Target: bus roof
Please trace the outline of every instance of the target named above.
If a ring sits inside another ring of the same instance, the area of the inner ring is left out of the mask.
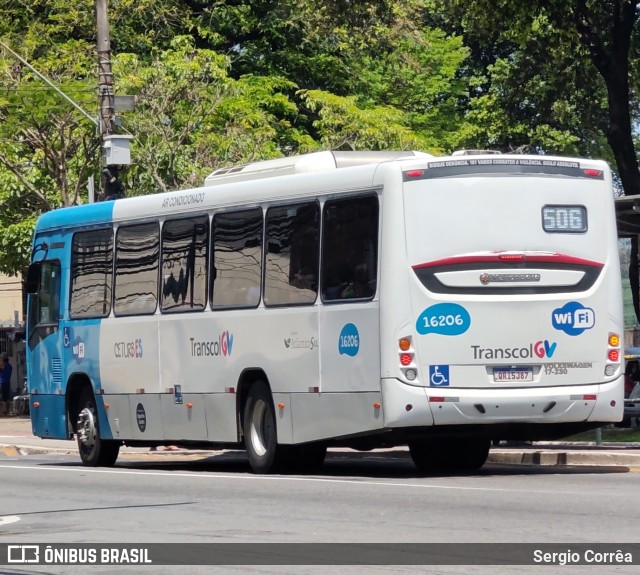
[[[416,151],[336,152],[327,151],[261,162],[225,169],[226,173],[215,172],[207,178],[209,186],[159,193],[54,210],[41,215],[36,226],[36,233],[77,226],[86,227],[98,226],[121,220],[142,220],[155,216],[169,217],[190,212],[195,213],[215,208],[258,204],[267,200],[281,200],[302,198],[316,193],[346,190],[371,189],[379,165],[402,161],[402,169],[427,168],[460,168],[460,164],[489,162],[506,166],[510,163],[519,164],[529,161],[564,162],[570,161],[579,165],[581,169],[593,167],[601,170],[607,165],[602,161],[551,156],[477,155],[470,158],[458,156],[437,157]],[[242,185],[242,181],[261,181],[258,187]],[[305,174],[322,172],[323,178],[305,178]],[[288,176],[286,186],[275,176]],[[304,178],[304,186],[298,186],[297,178]]]
[[[238,181],[243,181],[292,174],[324,171],[413,157],[421,157],[432,158],[432,155],[416,151],[324,151],[256,162],[243,165],[221,168],[211,173],[205,180],[204,185],[207,186],[223,184]]]

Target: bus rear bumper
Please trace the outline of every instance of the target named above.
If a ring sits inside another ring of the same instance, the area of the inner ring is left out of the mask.
[[[513,389],[427,388],[408,385],[396,379],[383,379],[382,386],[385,426],[394,427],[473,424],[532,423],[540,424],[549,423],[591,422],[612,423],[622,420],[624,405],[621,378],[603,384]]]

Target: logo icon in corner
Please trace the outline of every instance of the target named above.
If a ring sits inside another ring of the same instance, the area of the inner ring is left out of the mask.
[[[416,330],[419,334],[424,335],[431,333],[450,336],[456,336],[465,333],[470,327],[471,321],[469,312],[461,305],[454,303],[440,303],[429,307],[421,313],[416,322]]]
[[[571,336],[576,336],[582,334],[585,330],[590,329],[595,325],[595,313],[593,309],[583,306],[580,302],[572,301],[559,308],[554,309],[552,313],[552,325],[556,330],[560,330]]]
[[[222,356],[230,356],[232,352],[233,342],[234,341],[233,334],[227,330],[222,333],[220,337],[220,347],[222,351]]]
[[[347,323],[342,329],[339,336],[338,349],[340,355],[344,354],[349,356],[354,357],[358,354],[360,342],[359,341],[359,333],[357,327],[351,323]]]

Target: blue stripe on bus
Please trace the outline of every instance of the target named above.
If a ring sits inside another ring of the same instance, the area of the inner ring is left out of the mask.
[[[108,223],[112,221],[114,206],[116,201],[105,201],[86,205],[56,209],[41,215],[37,222],[36,233],[53,229],[66,227],[81,223],[86,226],[87,225],[102,223]]]

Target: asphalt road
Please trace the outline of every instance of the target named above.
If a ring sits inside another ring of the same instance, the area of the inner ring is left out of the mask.
[[[24,544],[65,542],[86,543],[413,543],[630,543],[638,541],[640,474],[623,467],[488,465],[476,474],[421,477],[407,459],[330,458],[320,476],[259,476],[250,473],[244,454],[229,454],[205,459],[126,457],[113,469],[93,469],[80,466],[75,455],[0,456],[2,491],[0,502],[0,543]],[[155,565],[143,567],[53,566],[1,569],[0,573],[182,573],[390,573],[403,575],[410,573],[538,573],[541,566],[457,566],[453,565],[393,566],[248,566],[164,567]],[[598,574],[635,572],[636,566],[598,566]],[[544,567],[545,573],[584,573],[584,567]]]

